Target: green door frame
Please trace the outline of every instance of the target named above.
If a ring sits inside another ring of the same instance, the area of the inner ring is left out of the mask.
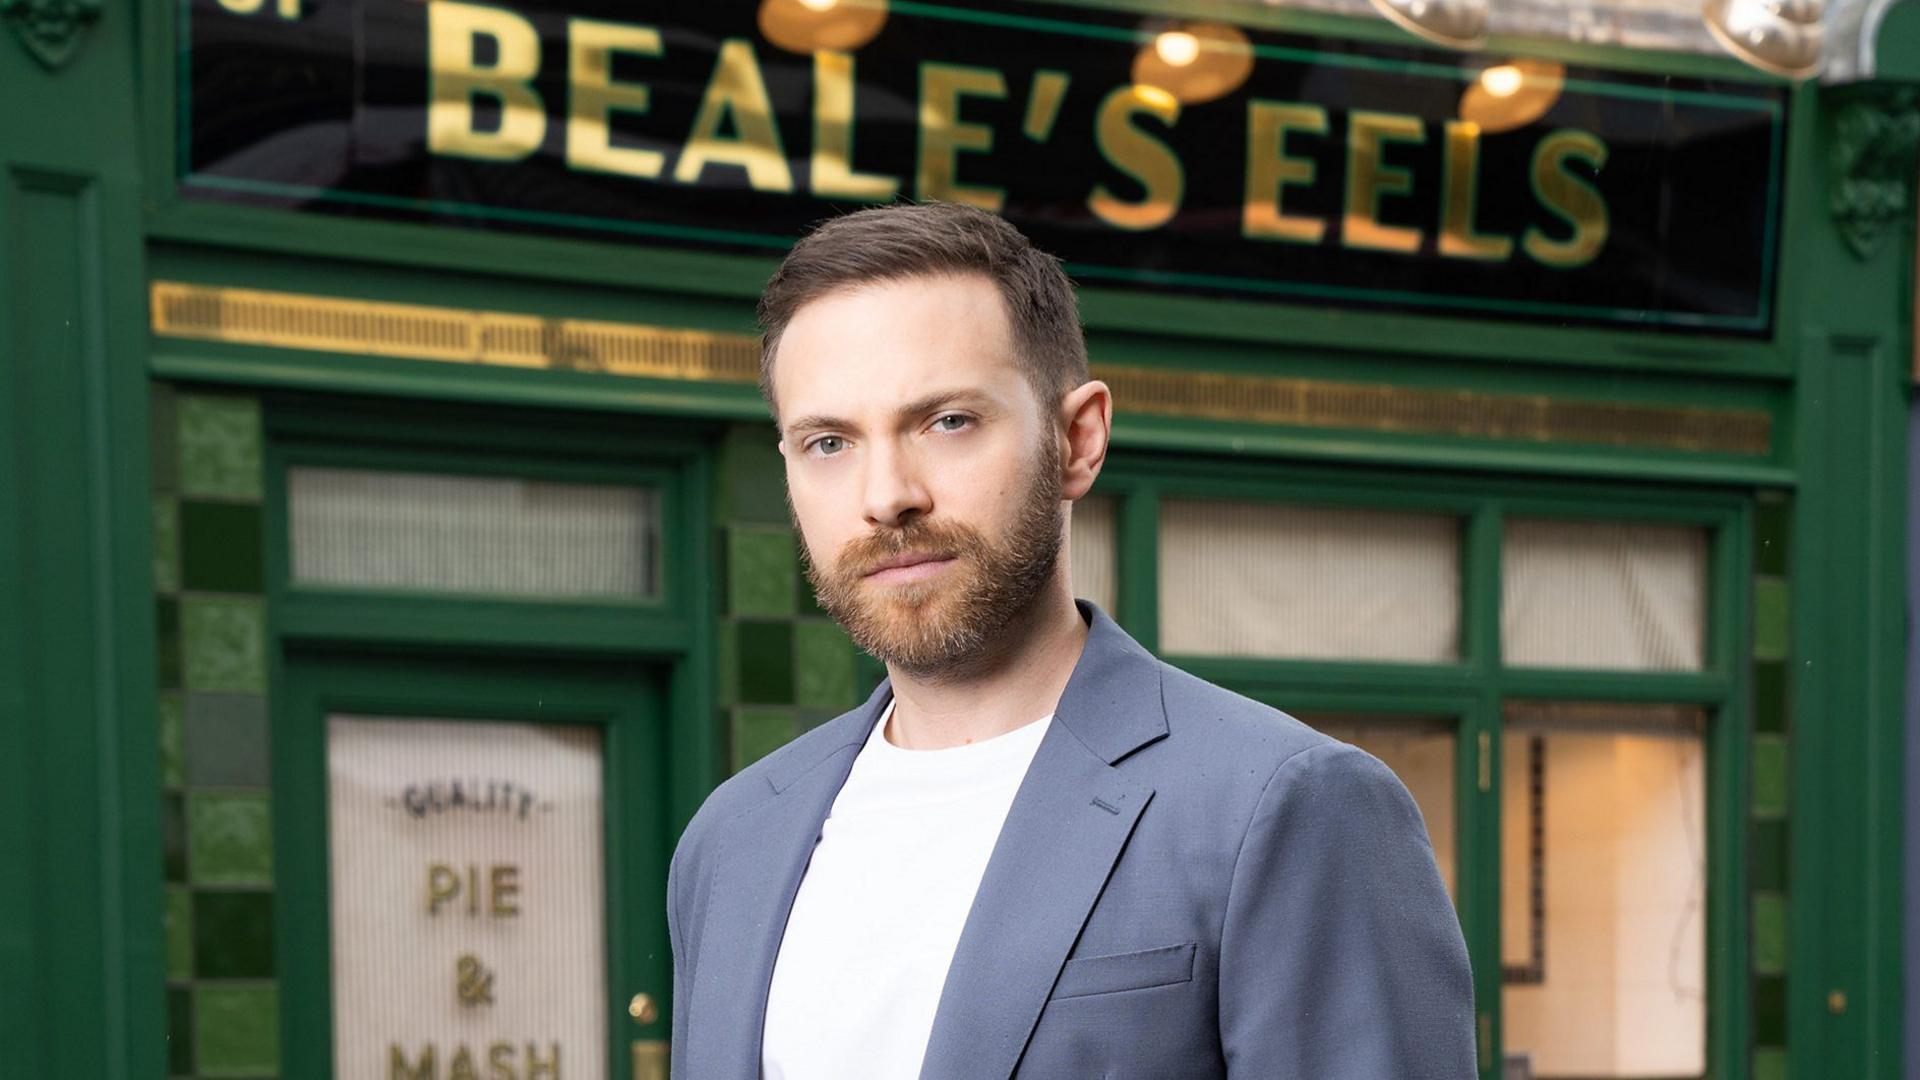
[[[425,407],[402,401],[281,392],[264,394],[265,542],[270,701],[275,714],[274,779],[276,850],[284,853],[278,873],[277,968],[293,993],[282,993],[283,1067],[290,1076],[332,1056],[331,999],[325,994],[327,955],[324,743],[310,713],[316,702],[358,703],[361,708],[460,709],[477,716],[515,715],[508,682],[451,669],[478,660],[522,674],[571,670],[584,687],[605,687],[563,714],[604,724],[623,686],[638,700],[647,692],[635,673],[652,670],[659,680],[665,725],[657,766],[645,764],[645,745],[609,733],[607,794],[610,1032],[614,1076],[624,1076],[630,1059],[622,1049],[630,1038],[666,1038],[664,1019],[640,1029],[624,1017],[625,994],[650,987],[669,1018],[671,975],[665,935],[665,871],[674,840],[725,772],[713,672],[716,602],[710,494],[714,431],[699,424],[443,403]],[[653,486],[660,492],[661,547],[660,592],[650,600],[559,602],[294,586],[288,564],[286,470],[297,464],[373,467]],[[645,837],[617,836],[615,821],[634,822],[639,812],[622,804],[615,759],[627,772],[657,770],[666,794]],[[427,688],[445,691],[447,705],[369,674],[367,656],[379,654],[435,667]],[[342,680],[339,692],[312,682],[322,671]],[[336,659],[344,651],[364,658],[354,663]]]
[[[1747,775],[1751,720],[1747,672],[1753,492],[1715,487],[1554,481],[1384,469],[1339,469],[1282,462],[1134,456],[1121,451],[1108,459],[1097,490],[1117,498],[1117,620],[1159,655],[1158,510],[1162,498],[1241,500],[1457,515],[1461,520],[1461,656],[1456,663],[1432,665],[1365,662],[1166,657],[1192,673],[1287,710],[1331,709],[1458,716],[1456,756],[1457,902],[1473,965],[1483,1048],[1502,1047],[1500,933],[1501,702],[1513,698],[1691,704],[1708,709],[1707,1071],[1715,1080],[1738,1080],[1749,1075],[1751,988],[1747,959]],[[1653,673],[1505,668],[1500,662],[1501,522],[1510,517],[1694,524],[1709,529],[1707,639],[1701,672]],[[1499,1054],[1482,1049],[1481,1080],[1499,1080]]]

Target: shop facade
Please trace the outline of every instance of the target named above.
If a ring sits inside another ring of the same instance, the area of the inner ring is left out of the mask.
[[[1903,1075],[1906,557],[1920,9],[1885,13],[1871,80],[1790,85],[1726,58],[1500,36],[1471,54],[1428,47],[1388,23],[1267,5],[1000,2],[758,5],[333,4],[326,0],[153,0],[108,8],[20,6],[0,80],[8,99],[0,272],[9,368],[0,385],[0,792],[0,1036],[10,1076],[245,1077],[663,1076],[671,1003],[663,889],[674,838],[720,779],[863,698],[881,673],[813,603],[801,570],[773,433],[757,393],[753,299],[787,242],[826,214],[896,198],[963,200],[1004,214],[1064,260],[1080,287],[1094,370],[1116,393],[1115,451],[1071,529],[1076,588],[1164,658],[1366,747],[1394,767],[1419,801],[1474,958],[1482,1077],[1889,1078]],[[1500,66],[1521,92],[1486,96]]]

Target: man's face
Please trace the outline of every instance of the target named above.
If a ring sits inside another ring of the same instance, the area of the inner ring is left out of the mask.
[[[987,663],[1010,636],[1001,632],[1023,614],[1056,570],[1062,527],[1060,454],[1054,418],[1042,408],[1013,355],[1011,330],[996,287],[982,276],[952,276],[870,284],[821,298],[801,307],[780,337],[771,385],[781,419],[790,509],[802,534],[808,575],[822,606],[872,655],[918,678],[956,678]]]

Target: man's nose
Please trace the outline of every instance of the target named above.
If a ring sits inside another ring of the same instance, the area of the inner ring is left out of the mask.
[[[884,440],[867,455],[864,482],[864,514],[869,523],[876,526],[900,527],[916,515],[923,515],[931,509],[930,496],[911,453],[894,443]]]

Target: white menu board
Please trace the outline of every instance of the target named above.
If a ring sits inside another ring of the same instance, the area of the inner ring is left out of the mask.
[[[332,960],[335,1073],[344,1080],[440,1080],[455,1077],[513,1077],[528,1080],[603,1080],[607,1071],[607,1053],[601,740],[596,728],[483,721],[374,718],[336,715],[328,720]]]

